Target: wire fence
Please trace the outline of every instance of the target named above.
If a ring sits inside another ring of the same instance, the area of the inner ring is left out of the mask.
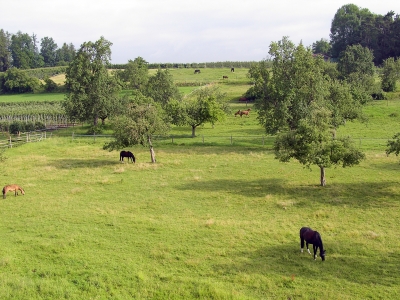
[[[48,132],[44,131],[38,132],[33,132],[21,133],[17,135],[10,135],[6,138],[2,139],[0,139],[0,148],[11,148],[19,146],[26,143],[37,142],[39,142],[46,139],[51,137],[52,136],[52,132]]]
[[[198,146],[230,146],[259,147],[271,150],[273,149],[275,138],[274,136],[260,135],[224,135],[218,136],[204,135],[200,135],[193,137],[190,135],[166,135],[164,136],[158,135],[152,137],[152,142],[154,146],[170,145],[183,146],[187,145]],[[26,143],[35,142],[39,142],[53,136],[65,137],[66,138],[70,137],[72,142],[106,143],[114,138],[113,135],[105,134],[79,134],[55,130],[53,127],[45,130],[32,132],[21,133],[17,135],[11,135],[7,134],[2,138],[0,135],[0,148],[12,148]],[[352,138],[357,147],[363,150],[380,150],[385,151],[389,138],[366,138]]]
[[[154,145],[194,145],[217,146],[228,146],[261,147],[267,149],[273,149],[275,138],[274,136],[258,135],[245,135],[241,136],[231,135],[219,136],[199,135],[195,137],[187,135],[170,135],[164,136],[156,135],[158,136],[153,136],[152,141]],[[353,141],[357,147],[363,150],[380,150],[385,151],[389,138],[353,138]],[[89,141],[87,142],[105,141],[113,139],[112,135],[95,134],[91,135],[79,134],[72,133],[72,141]]]

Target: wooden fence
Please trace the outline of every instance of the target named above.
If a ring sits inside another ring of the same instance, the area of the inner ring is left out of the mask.
[[[44,131],[40,132],[32,132],[22,133],[18,135],[11,135],[6,139],[0,139],[0,148],[12,148],[26,143],[33,142],[38,142],[46,139],[51,137],[53,133],[49,132]]]

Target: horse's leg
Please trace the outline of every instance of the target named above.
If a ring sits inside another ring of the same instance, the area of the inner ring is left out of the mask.
[[[317,251],[318,247],[315,245],[313,245],[314,259],[315,261],[317,257]]]
[[[300,242],[301,246],[301,252],[303,252],[304,244],[304,240],[305,239],[301,238],[301,244]]]
[[[310,243],[306,242],[306,245],[308,253],[311,255],[311,253],[309,249],[309,244]]]

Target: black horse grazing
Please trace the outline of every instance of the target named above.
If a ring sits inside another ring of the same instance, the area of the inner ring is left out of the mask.
[[[120,154],[120,161],[123,161],[124,157],[127,157],[128,159],[128,163],[130,158],[132,162],[135,163],[135,157],[132,152],[128,151],[121,151]]]
[[[200,73],[200,69],[196,69],[194,72],[194,74]]]
[[[231,70],[231,72],[234,72],[234,67],[232,67]]]
[[[319,249],[320,247],[320,255],[323,262],[325,259],[325,252],[320,234],[316,231],[314,231],[310,228],[306,227],[302,227],[300,230],[301,250],[302,253],[303,251],[304,245],[304,241],[306,241],[306,246],[309,254],[311,254],[310,249],[309,251],[308,245],[311,244],[313,245],[314,256],[314,260],[316,260],[318,247]]]

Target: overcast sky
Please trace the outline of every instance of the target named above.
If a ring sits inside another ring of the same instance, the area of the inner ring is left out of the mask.
[[[39,41],[44,37],[52,37],[60,48],[64,42],[74,44],[77,50],[83,42],[97,40],[102,36],[113,43],[112,50],[112,63],[124,63],[139,56],[151,63],[181,63],[229,61],[259,61],[267,57],[269,45],[272,41],[280,41],[284,35],[297,45],[301,40],[306,47],[323,38],[329,39],[331,22],[336,12],[341,6],[351,3],[363,8],[367,8],[373,13],[383,15],[392,10],[400,15],[400,1],[376,0],[331,1],[323,0],[207,0],[47,0],[0,0],[1,13],[0,20],[0,28],[13,34],[19,32],[36,35]]]

